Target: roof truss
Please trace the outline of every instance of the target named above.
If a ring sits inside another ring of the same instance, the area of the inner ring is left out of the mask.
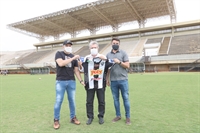
[[[176,13],[175,9],[174,0],[99,0],[94,2],[93,2],[72,8],[63,10],[56,12],[22,21],[7,25],[7,27],[11,29],[30,36],[42,38],[55,37],[53,38],[59,39],[60,36],[64,34],[69,34],[73,37],[76,37],[76,33],[77,34],[84,30],[89,30],[91,34],[96,34],[97,30],[107,27],[112,27],[114,31],[118,31],[119,26],[123,26],[124,23],[133,22],[138,22],[140,27],[145,27],[145,22],[146,24],[147,19],[152,19],[158,17],[166,16],[170,16],[171,21],[172,23],[176,21]]]

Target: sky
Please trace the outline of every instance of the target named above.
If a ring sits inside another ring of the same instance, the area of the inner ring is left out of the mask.
[[[96,1],[98,0],[0,0],[0,51],[15,51],[31,49],[35,49],[36,48],[32,45],[39,42],[39,40],[33,37],[19,33],[15,31],[13,31],[7,28],[6,25],[24,20],[47,14],[66,9],[92,2]],[[200,0],[175,0],[175,4],[177,13],[177,22],[182,22],[194,20],[200,20]],[[169,19],[167,23],[169,24],[170,23]]]

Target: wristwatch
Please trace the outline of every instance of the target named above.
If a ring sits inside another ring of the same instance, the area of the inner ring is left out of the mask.
[[[80,83],[84,81],[82,80],[80,80]]]

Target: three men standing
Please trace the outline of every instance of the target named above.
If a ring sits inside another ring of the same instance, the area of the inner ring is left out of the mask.
[[[105,56],[98,53],[99,46],[97,42],[93,41],[89,43],[90,54],[85,57],[83,62],[78,61],[81,57],[78,55],[72,55],[72,42],[68,40],[64,41],[63,46],[64,51],[58,51],[55,56],[57,74],[56,75],[56,101],[54,107],[54,128],[57,129],[60,127],[59,119],[60,121],[60,111],[64,96],[65,90],[67,93],[70,111],[70,122],[79,125],[80,121],[76,118],[75,105],[75,92],[76,88],[75,75],[81,84],[85,86],[86,94],[86,110],[88,119],[86,123],[87,125],[91,124],[94,118],[93,105],[94,101],[95,93],[97,94],[98,104],[98,112],[99,124],[104,124],[105,104],[105,92],[106,84],[110,86],[114,102],[116,117],[111,122],[116,122],[121,119],[120,106],[119,98],[120,90],[123,99],[125,111],[126,122],[127,126],[131,124],[130,119],[130,107],[129,96],[128,79],[128,75],[127,68],[129,68],[129,61],[128,56],[125,51],[119,50],[120,40],[117,38],[113,38],[111,42],[112,48],[111,52],[110,52]],[[84,72],[84,82],[82,79],[79,71]],[[114,64],[108,61],[113,59]]]

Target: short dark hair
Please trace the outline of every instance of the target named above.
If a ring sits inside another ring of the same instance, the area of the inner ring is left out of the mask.
[[[114,37],[113,36],[112,41],[115,40],[120,42],[120,39],[116,37]]]

